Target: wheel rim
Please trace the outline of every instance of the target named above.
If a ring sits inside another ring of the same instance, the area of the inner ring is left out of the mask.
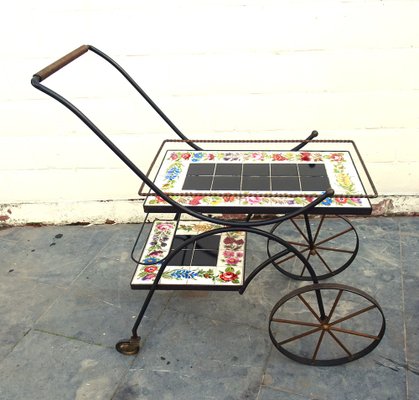
[[[308,216],[312,232],[312,243],[310,241],[304,219],[298,218],[291,219],[276,225],[272,228],[271,233],[280,228],[279,236],[286,240],[304,255],[313,267],[319,280],[326,279],[341,272],[351,264],[357,255],[359,247],[359,240],[358,235],[353,225],[345,218],[340,216],[334,217],[328,217],[323,215],[319,219],[312,216]],[[272,263],[280,272],[293,279],[307,281],[312,279],[302,262],[294,255],[288,255],[279,258]],[[268,241],[267,250],[269,256],[275,255],[275,245],[270,241]]]
[[[281,353],[298,362],[311,365],[327,366],[343,364],[358,359],[371,352],[379,343],[384,335],[385,329],[385,319],[381,308],[375,299],[360,290],[344,285],[323,283],[303,287],[293,291],[279,301],[272,310],[269,320],[269,332],[272,342]],[[325,309],[325,317],[321,317],[316,295],[320,293]]]

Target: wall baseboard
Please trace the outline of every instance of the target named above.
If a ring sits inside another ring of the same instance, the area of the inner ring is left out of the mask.
[[[143,221],[145,216],[142,207],[143,199],[126,200],[86,201],[39,203],[13,203],[0,205],[0,225],[18,226],[21,225],[45,225],[86,224],[138,223]],[[373,200],[373,216],[386,216],[419,215],[419,196],[414,195],[408,196],[401,196],[394,195],[390,196],[381,196]],[[157,215],[152,215],[153,220]]]

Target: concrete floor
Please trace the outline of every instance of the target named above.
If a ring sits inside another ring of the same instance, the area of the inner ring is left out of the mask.
[[[357,399],[419,399],[419,274],[418,257],[419,219],[412,217],[388,218],[380,217],[352,219],[360,238],[360,250],[355,260],[345,271],[327,281],[354,286],[372,295],[381,305],[387,318],[387,329],[384,339],[374,351],[361,359],[336,367],[313,367],[296,363],[278,352],[271,342],[267,328],[270,310],[281,297],[301,284],[285,277],[271,266],[260,274],[242,296],[234,292],[161,291],[155,295],[141,326],[142,348],[137,356],[123,356],[114,349],[116,341],[130,336],[131,328],[146,292],[131,290],[129,284],[135,265],[130,259],[130,251],[138,230],[138,225],[18,227],[0,229],[0,399],[61,399],[256,399],[260,400]],[[251,264],[265,251],[261,239],[256,239],[248,247],[247,262]]]

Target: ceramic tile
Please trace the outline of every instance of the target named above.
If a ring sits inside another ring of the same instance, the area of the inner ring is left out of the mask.
[[[215,191],[239,191],[241,187],[241,178],[238,176],[215,176],[213,182],[211,189]]]
[[[326,168],[325,168],[324,164],[318,163],[315,163],[311,164],[299,164],[298,167],[299,172],[301,176],[311,177],[320,176],[327,176]]]
[[[204,237],[190,245],[186,250],[182,250],[171,259],[161,277],[160,284],[165,285],[202,285],[204,281],[211,285],[216,284],[221,286],[242,284],[244,271],[245,237],[245,232],[228,232],[220,235]],[[158,221],[153,224],[141,258],[143,262],[149,262],[149,265],[139,264],[132,280],[131,284],[139,288],[145,288],[153,283],[159,268],[159,261],[168,254],[171,248],[178,246],[184,241],[202,232],[212,229],[217,226],[200,221],[179,221],[177,232],[175,221]]]
[[[241,164],[220,163],[219,163],[217,163],[215,171],[215,175],[222,176],[224,175],[229,176],[240,176],[242,175],[243,165]]]
[[[297,164],[293,164],[289,163],[290,164],[271,164],[271,174],[272,176],[293,177],[298,177],[299,174]]]
[[[315,198],[297,197],[298,193],[284,201],[264,201],[252,202],[237,196],[238,192],[249,192],[249,198],[256,197],[250,194],[274,190],[279,193],[289,193],[290,184],[281,186],[276,178],[272,188],[272,178],[280,176],[298,176],[300,165],[302,186],[291,188],[301,192],[319,193],[331,187],[339,194],[352,197],[327,199],[318,207],[327,207],[336,212],[350,212],[360,209],[368,213],[372,207],[368,200],[356,196],[365,193],[355,167],[348,152],[306,152],[244,151],[230,152],[216,151],[182,152],[168,151],[164,159],[155,183],[166,192],[178,193],[198,190],[195,196],[179,196],[175,199],[185,205],[201,207],[204,212],[218,211],[214,208],[243,206],[245,211],[250,207],[273,207],[284,206],[279,211],[285,211],[291,207],[300,207],[310,203]],[[157,197],[148,196],[145,203],[145,209],[150,212],[153,207],[172,207]],[[233,192],[227,200],[220,196],[200,196],[199,191],[215,191]],[[234,171],[228,173],[229,162]],[[239,197],[239,204],[234,202],[235,197]],[[210,171],[214,171],[215,175],[211,178]],[[241,170],[242,177],[236,174]]]
[[[271,181],[272,183],[272,190],[275,191],[299,191],[300,189],[300,181],[298,177],[286,177],[288,176],[281,177],[277,176],[279,177],[272,177]]]

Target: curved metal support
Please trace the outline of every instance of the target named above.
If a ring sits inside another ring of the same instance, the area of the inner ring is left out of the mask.
[[[227,232],[243,231],[266,237],[278,243],[287,249],[286,251],[294,253],[305,265],[311,276],[314,283],[318,283],[318,279],[314,270],[302,254],[294,247],[284,240],[268,232],[252,227],[223,227],[204,232],[186,240],[180,245],[174,249],[164,258],[159,260],[160,266],[155,278],[151,286],[138,316],[132,329],[132,338],[138,338],[138,328],[146,311],[166,267],[172,258],[176,256],[183,248],[194,242],[206,237]],[[245,286],[246,288],[253,278],[273,260],[269,259],[268,262],[264,262],[257,268],[257,272],[250,275],[250,279],[246,279]],[[316,293],[320,312],[322,317],[325,316],[323,303],[320,292]]]
[[[239,294],[243,294],[250,283],[259,273],[277,258],[280,257],[284,256],[290,253],[292,251],[288,250],[284,250],[278,253],[277,253],[266,260],[253,270],[251,274],[247,277],[244,283],[242,288],[239,290]]]
[[[124,69],[109,56],[98,49],[91,45],[83,45],[78,48],[35,74],[32,79],[32,84],[39,89],[34,83],[42,81],[50,76],[62,68],[78,58],[89,50],[101,57],[109,63],[122,74],[135,89],[147,102],[169,126],[181,139],[188,140],[188,139],[167,116],[147,94]],[[187,143],[196,150],[203,150],[193,142],[188,141]]]
[[[133,246],[130,256],[132,261],[136,262],[134,263],[139,263],[139,259],[138,261],[134,256],[135,250],[138,244],[139,240],[141,236],[145,226],[147,222],[149,213],[147,213],[144,218],[144,220],[141,227],[136,239]]]
[[[324,193],[320,195],[308,205],[292,212],[284,216],[269,220],[251,221],[247,222],[227,221],[221,219],[209,217],[186,207],[178,203],[160,189],[106,136],[88,117],[70,102],[54,91],[46,87],[39,82],[39,77],[35,75],[32,79],[32,85],[43,92],[55,99],[71,111],[89,127],[114,153],[158,196],[174,207],[179,212],[188,214],[196,218],[209,222],[226,226],[234,226],[238,227],[251,226],[264,226],[283,221],[287,219],[292,218],[303,213],[307,213],[328,197],[332,197],[335,191],[331,188]]]

